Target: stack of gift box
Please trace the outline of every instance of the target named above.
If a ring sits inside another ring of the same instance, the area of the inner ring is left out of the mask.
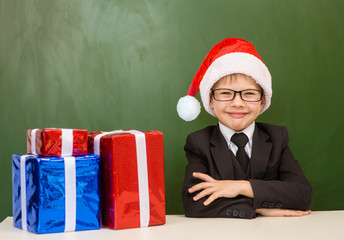
[[[49,233],[99,229],[102,225],[111,229],[124,229],[165,224],[164,156],[163,151],[163,134],[157,131],[117,130],[109,132],[88,132],[87,130],[71,129],[33,129],[27,131],[27,154],[12,155],[13,203],[13,218],[14,226],[35,233]]]

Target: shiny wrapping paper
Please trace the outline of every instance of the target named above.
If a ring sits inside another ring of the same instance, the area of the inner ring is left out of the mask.
[[[89,132],[88,135],[88,154],[94,154],[94,138],[98,135],[103,133],[105,132],[99,131],[95,132]]]
[[[51,157],[39,157],[36,155],[12,155],[13,204],[13,218],[14,226],[34,233],[51,233],[69,231],[91,230],[100,228],[100,202],[99,179],[99,155],[90,155],[75,157],[75,164],[71,169],[69,165],[65,165],[65,158]],[[73,189],[74,193],[74,201],[70,202],[66,196],[67,194],[66,186]],[[66,223],[69,214],[73,214],[72,230],[65,230],[69,228]],[[68,170],[72,171],[74,176],[75,181],[68,180],[64,173]],[[25,198],[21,197],[24,190],[20,188],[26,183]],[[21,166],[25,166],[25,179],[20,179],[23,173]],[[22,201],[25,201],[26,209],[22,208]],[[65,184],[67,180],[76,184]],[[27,219],[26,224],[23,224],[22,218]],[[70,209],[74,209],[73,213],[65,209]],[[75,207],[70,208],[69,204]]]
[[[28,129],[27,132],[27,152],[31,154],[36,154],[44,156],[68,156],[72,155],[75,156],[79,156],[86,155],[88,151],[87,150],[87,142],[88,130],[78,129],[67,129],[72,131],[72,139],[70,145],[71,152],[67,154],[63,155],[63,143],[62,130],[66,129]],[[35,130],[35,143],[32,142],[32,134]],[[33,145],[34,149],[31,149]]]
[[[145,137],[145,150],[147,167],[149,204],[149,211],[140,209],[141,199],[140,200],[141,192],[139,186],[137,151],[137,142],[134,134],[128,133],[120,133],[102,136],[100,140],[101,181],[102,225],[111,229],[123,229],[141,227],[145,227],[140,220],[144,212],[148,215],[147,226],[160,225],[165,223],[165,202],[164,169],[163,135],[160,131],[145,131],[143,136]],[[93,147],[94,139],[100,132],[89,133],[89,151],[93,153]]]

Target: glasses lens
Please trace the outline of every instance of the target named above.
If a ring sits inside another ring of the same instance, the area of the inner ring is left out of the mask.
[[[214,96],[216,100],[221,101],[227,101],[232,100],[234,95],[234,91],[227,89],[216,89],[218,90],[214,90]]]
[[[256,101],[260,101],[262,96],[262,92],[258,90],[246,90],[242,91],[241,95],[243,100],[246,101],[252,101],[252,102]]]

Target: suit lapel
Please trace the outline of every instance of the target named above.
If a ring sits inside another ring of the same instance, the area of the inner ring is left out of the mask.
[[[267,141],[270,137],[266,133],[259,129],[256,124],[255,129],[255,131],[253,137],[252,153],[252,157],[250,161],[251,165],[250,170],[251,170],[251,174],[250,178],[259,179],[263,179],[265,175],[265,173],[270,156],[271,151],[273,143]]]
[[[210,138],[210,146],[213,159],[215,163],[217,169],[220,175],[221,179],[233,179],[234,173],[233,167],[233,163],[230,150],[225,139],[221,133],[219,127],[219,125],[217,125],[212,134]]]

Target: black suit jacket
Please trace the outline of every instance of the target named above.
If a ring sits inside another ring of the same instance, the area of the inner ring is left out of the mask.
[[[227,143],[218,126],[211,126],[193,133],[188,136],[184,147],[188,163],[186,167],[182,196],[185,214],[188,217],[226,217],[253,218],[256,216],[255,209],[260,208],[277,208],[303,210],[309,209],[312,201],[312,187],[304,175],[297,160],[295,160],[288,146],[289,139],[287,130],[285,127],[262,123],[256,123],[252,145],[252,153],[247,173],[244,173],[233,153],[228,147]],[[196,195],[188,193],[188,188],[202,181],[191,176],[195,171],[205,173],[218,180],[249,180],[252,186],[254,194],[254,199],[243,196],[239,196],[235,198],[219,198],[207,206],[202,205],[206,198],[201,199],[195,202],[192,198]]]

